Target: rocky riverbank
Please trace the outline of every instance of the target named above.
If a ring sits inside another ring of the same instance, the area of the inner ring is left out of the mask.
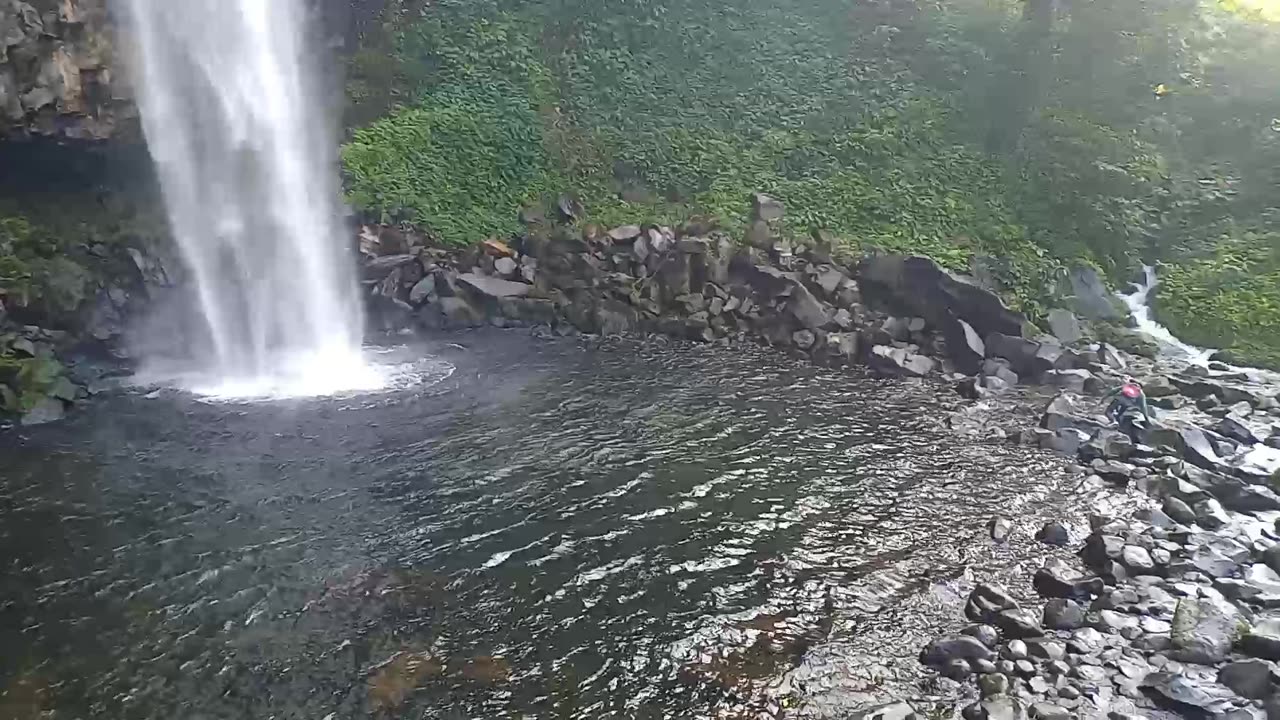
[[[364,278],[374,315],[385,330],[547,325],[562,333],[651,332],[709,342],[757,341],[828,366],[864,365],[886,374],[944,379],[981,408],[999,407],[1002,395],[1049,397],[1035,427],[1015,415],[961,413],[952,421],[961,429],[1059,452],[1077,461],[1083,485],[1125,488],[1153,498],[1153,505],[1128,518],[1091,517],[1077,567],[1055,562],[1025,579],[1044,600],[1043,606],[1021,607],[1003,588],[985,583],[974,589],[963,615],[974,624],[925,648],[920,659],[975,698],[962,712],[966,718],[1135,717],[1149,711],[1241,718],[1280,716],[1279,676],[1271,662],[1280,656],[1280,546],[1280,498],[1273,490],[1273,474],[1280,466],[1279,404],[1265,378],[1224,367],[1168,366],[1092,339],[1101,335],[1140,350],[1141,340],[1111,325],[1090,326],[1065,308],[1049,313],[1053,334],[1040,333],[973,279],[953,276],[925,258],[891,256],[842,257],[820,239],[801,247],[771,237],[784,208],[764,195],[755,196],[752,230],[743,244],[706,227],[571,227],[575,207],[566,200],[556,209],[563,224],[527,212],[527,232],[509,243],[493,241],[462,251],[434,248],[400,228],[363,227]],[[1145,444],[1135,444],[1101,415],[1099,397],[1131,374],[1140,377],[1161,414]],[[1064,525],[1050,524],[1038,538],[1064,546],[1072,541]],[[870,712],[866,717],[910,717],[916,711],[905,703]],[[1001,541],[1008,521],[993,520],[993,541]]]

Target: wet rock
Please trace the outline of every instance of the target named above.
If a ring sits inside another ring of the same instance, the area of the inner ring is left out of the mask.
[[[1033,614],[1028,611],[1017,609],[1011,609],[998,613],[994,618],[993,624],[1000,630],[1005,637],[1023,639],[1043,636],[1044,632]]]
[[[1085,609],[1073,600],[1062,598],[1053,598],[1046,603],[1043,614],[1043,623],[1046,628],[1057,630],[1072,630],[1085,626]]]
[[[1036,539],[1042,543],[1061,547],[1067,545],[1070,541],[1068,529],[1062,523],[1055,521],[1050,521],[1044,525],[1036,535]]]
[[[826,308],[803,284],[795,283],[786,305],[787,311],[803,327],[810,330],[818,330],[824,326],[830,321],[831,317]]]
[[[1251,699],[1262,699],[1271,695],[1277,680],[1275,668],[1270,662],[1254,659],[1228,663],[1220,669],[1217,678],[1218,683],[1230,689],[1238,695]]]
[[[519,267],[516,261],[510,257],[501,257],[494,261],[494,270],[500,276],[504,278],[510,278],[516,275]]]
[[[1257,433],[1235,416],[1227,416],[1214,425],[1213,430],[1224,437],[1249,445],[1263,443],[1266,437]]]
[[[1240,641],[1241,650],[1252,657],[1270,660],[1280,660],[1280,618],[1270,617],[1261,620],[1248,632],[1244,634]]]
[[[1219,502],[1212,498],[1208,498],[1195,504],[1194,509],[1197,524],[1209,530],[1219,529],[1230,523],[1229,518]]]
[[[921,654],[920,661],[924,664],[937,667],[953,660],[993,660],[997,657],[993,651],[977,639],[969,636],[962,635],[954,637],[939,639],[929,643]]]
[[[968,626],[960,631],[962,635],[975,638],[989,648],[995,649],[999,642],[999,637],[997,629],[990,625],[981,623]]]
[[[1072,269],[1069,276],[1070,288],[1069,306],[1082,317],[1092,320],[1120,321],[1127,317],[1121,306],[1096,269],[1088,266],[1079,266]]]
[[[1225,660],[1229,653],[1240,622],[1239,612],[1227,601],[1214,598],[1195,598],[1185,597],[1179,601],[1172,620],[1171,639],[1172,651],[1169,656],[1182,661],[1203,664],[1213,664]]]

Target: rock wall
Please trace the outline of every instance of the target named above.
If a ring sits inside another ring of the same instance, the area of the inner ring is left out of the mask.
[[[42,136],[71,140],[102,140],[115,136],[135,115],[128,90],[118,66],[106,0],[0,0],[0,139],[29,136]]]

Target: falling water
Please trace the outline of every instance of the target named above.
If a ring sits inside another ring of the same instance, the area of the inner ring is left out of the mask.
[[[345,252],[338,206],[334,146],[309,69],[317,64],[307,56],[307,16],[301,0],[125,0],[127,22],[137,46],[138,99],[149,148],[159,172],[172,229],[191,272],[211,345],[205,363],[191,389],[237,396],[309,395],[375,387],[379,380],[361,361],[361,323],[354,279]]]
[[[1133,293],[1120,295],[1136,321],[1138,330],[1153,340],[1165,353],[1182,360],[1201,365],[1207,364],[1210,357],[1215,351],[1195,347],[1180,340],[1162,325],[1155,321],[1151,314],[1150,296],[1159,282],[1153,266],[1144,266],[1144,284],[1133,284]]]

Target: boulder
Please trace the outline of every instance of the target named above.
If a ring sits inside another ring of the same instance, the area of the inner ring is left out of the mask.
[[[757,220],[767,222],[772,222],[782,219],[785,214],[785,207],[782,202],[764,193],[754,193],[751,197],[751,217],[753,221]]]
[[[1003,589],[987,583],[982,583],[977,585],[971,593],[965,607],[965,614],[971,621],[980,623],[993,624],[996,616],[1005,611],[1018,609],[1016,601]]]
[[[873,369],[883,372],[912,377],[925,377],[934,370],[935,364],[933,360],[927,357],[910,352],[905,349],[878,345],[872,348],[869,358],[869,364]]]
[[[950,274],[939,267],[932,259],[912,256],[882,255],[869,258],[861,264],[859,282],[868,291],[870,286],[888,294],[898,305],[912,310],[912,314],[923,318],[934,327],[942,327],[949,314],[967,323],[983,338],[995,333],[1017,337],[1021,335],[1026,317],[1009,309],[996,294],[979,286],[970,279]]]
[[[1042,637],[1044,632],[1035,616],[1029,611],[1018,609],[1010,609],[997,613],[992,623],[1000,630],[1004,637],[1014,639],[1025,639]]]
[[[473,273],[458,275],[457,281],[462,285],[470,289],[483,298],[492,299],[523,297],[529,294],[533,289],[531,285]]]
[[[1244,634],[1240,641],[1240,649],[1245,653],[1253,657],[1271,660],[1280,660],[1280,618],[1270,617],[1260,621],[1248,632]]]
[[[614,228],[607,233],[610,239],[618,243],[632,242],[639,238],[642,233],[642,228],[638,225],[627,225]]]
[[[1142,384],[1143,389],[1148,398],[1163,398],[1178,395],[1179,391],[1167,377],[1162,375],[1158,375],[1147,378]]]
[[[1122,310],[1115,297],[1110,291],[1096,269],[1084,265],[1072,270],[1069,277],[1071,288],[1071,296],[1069,303],[1072,309],[1081,316],[1091,320],[1117,321],[1125,319],[1127,313]]]
[[[1251,445],[1263,443],[1266,438],[1252,429],[1235,416],[1227,416],[1214,425],[1212,429],[1220,435],[1244,444]]]
[[[63,419],[66,407],[63,401],[55,397],[46,396],[39,399],[21,416],[21,424],[25,426],[37,426],[52,423]]]
[[[1076,369],[1072,370],[1051,370],[1043,374],[1043,382],[1048,386],[1079,394],[1085,393],[1087,382],[1094,376],[1087,370]]]
[[[985,345],[987,356],[1006,360],[1019,375],[1037,376],[1052,366],[1044,367],[1036,354],[1040,349],[1040,343],[1022,337],[996,333],[986,336]]]
[[[1069,599],[1080,601],[1087,601],[1102,594],[1106,588],[1102,579],[1096,577],[1088,578],[1081,578],[1060,562],[1054,561],[1035,571],[1033,578],[1033,588],[1043,597]]]
[[[1178,603],[1172,619],[1171,640],[1172,649],[1170,656],[1181,661],[1202,664],[1214,664],[1225,660],[1229,654],[1241,621],[1239,613],[1234,606],[1224,600],[1210,597],[1200,598],[1183,597]]]
[[[1048,314],[1048,321],[1052,334],[1065,345],[1070,345],[1081,341],[1084,336],[1078,319],[1072,312],[1062,309],[1053,309]]]
[[[970,661],[975,660],[993,660],[997,657],[993,651],[976,638],[964,635],[938,639],[930,642],[921,653],[920,660],[923,664],[937,667],[954,660]]]
[[[1141,683],[1142,687],[1161,704],[1169,705],[1187,715],[1194,713],[1198,716],[1217,715],[1231,708],[1235,699],[1234,694],[1227,688],[1212,682],[1201,681],[1189,675],[1170,672],[1161,672],[1148,675]]]
[[[1254,659],[1228,663],[1220,669],[1217,678],[1218,683],[1230,689],[1238,695],[1250,699],[1263,699],[1270,696],[1275,689],[1277,678],[1275,668],[1270,662]]]
[[[831,315],[824,304],[820,301],[801,283],[795,282],[792,287],[791,294],[787,302],[787,312],[803,327],[809,330],[817,330],[826,325],[831,319]]]
[[[1037,540],[1043,543],[1060,547],[1065,546],[1070,542],[1070,535],[1068,529],[1060,522],[1052,521],[1045,524],[1038,532],[1036,536]]]
[[[940,325],[944,335],[948,355],[955,364],[958,370],[967,374],[975,374],[980,372],[985,356],[985,345],[982,339],[971,325],[962,320],[951,318]]]
[[[1194,524],[1197,518],[1196,514],[1188,504],[1182,500],[1176,497],[1171,496],[1165,498],[1162,508],[1165,513],[1176,522],[1186,525]]]
[[[999,643],[999,637],[997,629],[991,625],[983,624],[973,624],[961,630],[961,634],[967,636],[975,638],[989,648],[995,649]]]
[[[903,702],[899,702],[853,713],[850,720],[913,720],[918,717],[914,709],[910,704]]]
[[[1046,603],[1043,614],[1043,627],[1054,630],[1073,630],[1086,626],[1085,609],[1078,603],[1073,600],[1064,598],[1053,598]]]
[[[1042,416],[1041,427],[1053,431],[1068,428],[1086,432],[1092,436],[1108,427],[1099,419],[1092,417],[1091,409],[1083,403],[1068,395],[1060,394],[1050,401]]]

